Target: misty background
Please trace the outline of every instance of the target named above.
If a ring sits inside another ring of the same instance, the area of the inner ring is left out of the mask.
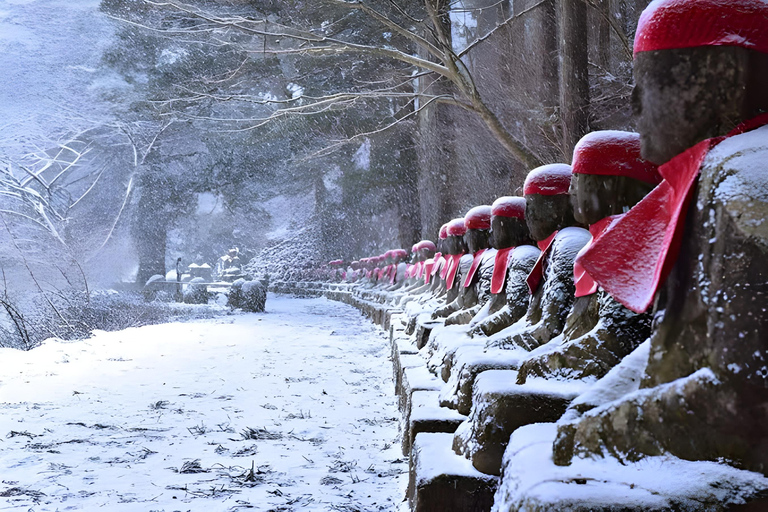
[[[631,55],[629,44],[638,14],[648,1],[483,0],[407,2],[372,0],[363,4],[293,0],[207,0],[161,5],[141,0],[1,0],[0,7],[0,263],[2,274],[0,337],[9,345],[33,344],[41,337],[88,331],[103,323],[104,312],[78,326],[99,290],[137,290],[152,276],[174,270],[176,261],[211,265],[231,247],[238,247],[253,273],[269,273],[275,278],[294,277],[336,257],[349,261],[435,237],[440,225],[476,205],[518,192],[527,171],[539,164],[569,161],[574,143],[590,129],[630,129]]]

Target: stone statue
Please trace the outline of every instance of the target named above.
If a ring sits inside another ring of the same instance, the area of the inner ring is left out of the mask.
[[[642,312],[654,302],[654,324],[646,370],[640,388],[605,407],[586,412],[578,422],[561,431],[555,446],[555,462],[566,465],[574,455],[610,452],[631,459],[667,453],[689,460],[726,460],[739,467],[768,474],[768,272],[765,263],[768,251],[768,115],[768,4],[758,0],[702,1],[660,0],[652,3],[640,17],[635,42],[635,88],[633,99],[644,157],[663,165],[658,169],[664,180],[585,253],[582,264],[596,282],[628,308]],[[633,272],[615,273],[617,265]]]

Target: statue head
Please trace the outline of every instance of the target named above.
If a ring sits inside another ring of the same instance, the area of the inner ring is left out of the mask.
[[[632,102],[641,139],[643,157],[661,165],[701,141],[714,136],[724,135],[740,123],[768,109],[768,3],[761,0],[655,0],[641,15],[636,33],[634,51],[634,67],[635,85]]]
[[[441,226],[438,236],[437,250],[442,253],[446,253],[447,251],[446,243],[447,237],[447,231],[448,223],[446,223]]]
[[[445,245],[447,253],[455,255],[465,253],[467,250],[463,237],[466,232],[466,228],[463,218],[457,218],[449,222],[446,231],[447,235]]]
[[[464,240],[470,253],[475,253],[480,250],[490,248],[490,233],[491,225],[490,221],[491,215],[491,207],[487,205],[482,205],[471,208],[465,215],[464,222],[467,231],[464,235]]]
[[[570,194],[575,220],[583,224],[592,224],[608,216],[624,213],[638,202],[663,180],[656,165],[640,156],[640,137],[638,133],[619,131],[598,131],[585,135],[574,148]]]
[[[414,245],[413,249],[413,253],[417,255],[417,261],[424,261],[428,259],[433,257],[436,251],[436,245],[432,241],[428,240],[423,240]]]
[[[571,178],[571,166],[564,164],[549,164],[537,168],[529,172],[524,184],[524,194],[526,202],[526,222],[532,238],[536,241],[546,240],[553,232],[576,224],[574,218],[569,196],[569,190]]]
[[[496,249],[502,249],[531,243],[530,235],[525,218],[526,200],[522,197],[508,196],[498,198],[492,205],[491,210],[491,242]]]

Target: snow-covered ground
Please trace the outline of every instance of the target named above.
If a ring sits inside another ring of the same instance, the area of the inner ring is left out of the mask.
[[[398,509],[405,490],[407,466],[400,453],[396,402],[391,381],[392,370],[385,336],[349,306],[320,299],[298,299],[269,295],[267,313],[226,316],[213,320],[150,326],[109,333],[100,332],[88,340],[72,342],[49,341],[29,353],[0,348],[0,510],[112,510],[123,511],[316,510],[369,511]]]

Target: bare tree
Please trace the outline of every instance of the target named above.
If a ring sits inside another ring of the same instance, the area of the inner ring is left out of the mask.
[[[234,102],[269,108],[265,115],[245,118],[196,115],[196,119],[236,123],[240,130],[251,130],[285,117],[323,114],[353,107],[365,101],[398,100],[406,105],[405,114],[397,115],[369,131],[354,134],[344,140],[367,137],[420,113],[431,104],[438,103],[457,106],[479,117],[509,154],[528,168],[541,164],[541,159],[505,126],[483,98],[464,58],[482,39],[469,42],[464,48],[454,48],[448,20],[451,4],[437,0],[426,0],[407,10],[395,1],[385,2],[390,7],[387,11],[366,1],[326,0],[324,5],[340,8],[343,15],[337,20],[286,24],[257,13],[221,14],[206,8],[174,1],[162,2],[143,0],[146,5],[164,9],[176,17],[173,25],[155,16],[146,19],[121,17],[122,21],[171,37],[204,40],[209,44],[233,47],[250,56],[274,56],[284,60],[296,57],[360,56],[399,63],[398,74],[362,86],[328,94],[312,95],[299,93],[287,98],[272,98],[245,93],[239,94],[221,93],[221,84],[212,79],[184,86],[177,95],[161,100],[168,109],[197,102]],[[378,24],[378,34],[388,34],[388,41],[359,41],[358,33],[343,23],[354,14],[361,14],[365,22]],[[446,82],[450,87],[441,88],[442,94],[417,93],[412,86],[415,78]],[[244,79],[238,68],[223,79],[231,82]],[[503,20],[501,27],[524,15],[525,11]],[[353,66],[358,60],[349,58],[346,65]]]

